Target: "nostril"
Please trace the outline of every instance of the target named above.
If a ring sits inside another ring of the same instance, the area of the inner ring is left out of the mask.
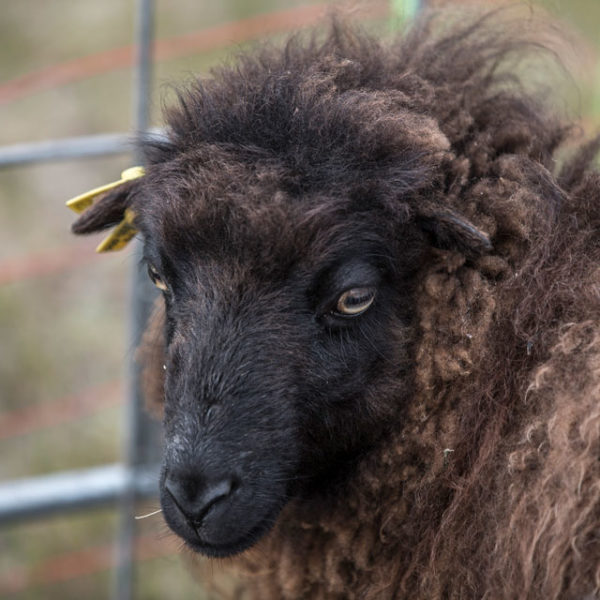
[[[179,479],[169,476],[166,480],[164,485],[165,489],[190,525],[196,527],[200,525],[211,508],[228,497],[234,492],[238,485],[236,480],[230,477],[215,481],[208,481],[200,479]]]
[[[185,506],[186,504],[182,490],[180,485],[176,482],[170,479],[166,479],[164,486],[166,491],[171,498],[175,504],[184,515],[186,515],[186,510]]]
[[[233,486],[233,482],[229,479],[219,481],[216,485],[209,487],[203,495],[203,499],[207,505],[212,504],[222,498],[227,496],[231,493]]]

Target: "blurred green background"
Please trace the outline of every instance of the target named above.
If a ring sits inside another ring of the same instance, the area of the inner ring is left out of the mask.
[[[125,365],[131,352],[127,338],[127,300],[131,250],[99,256],[92,251],[98,240],[77,240],[68,233],[74,215],[62,207],[65,200],[85,190],[115,179],[121,170],[131,165],[131,157],[119,156],[6,168],[0,170],[0,481],[120,461],[121,455]],[[131,70],[114,50],[132,44],[134,2],[127,0],[11,0],[2,4],[0,19],[0,145],[99,133],[132,131]],[[113,547],[117,525],[116,510],[102,509],[17,523],[0,528],[0,598],[109,598]],[[206,31],[214,34],[223,24],[312,4],[298,0],[222,0],[216,3],[193,0],[156,0],[156,37],[164,47],[155,64],[152,103],[152,124],[160,125],[161,106],[171,101],[170,85],[201,73],[247,43],[226,34],[209,49],[187,51],[176,58],[167,56],[180,36]],[[600,116],[600,70],[598,66],[600,11],[599,0],[549,0],[537,3],[560,18],[577,41],[564,46],[564,61],[576,80],[564,94],[571,113],[581,117],[588,132],[597,129]],[[139,522],[139,562],[136,572],[136,598],[207,598],[211,596],[188,572],[179,556],[180,546],[158,516]],[[386,2],[364,2],[362,18],[386,30]],[[91,75],[60,80],[78,69],[88,70],[100,63],[80,60],[86,57],[105,58],[110,66]],[[140,505],[138,515],[153,509],[154,504]]]

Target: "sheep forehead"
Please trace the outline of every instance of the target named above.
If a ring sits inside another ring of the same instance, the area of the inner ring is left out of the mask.
[[[146,236],[162,255],[190,278],[189,284],[201,290],[207,285],[216,289],[261,286],[274,281],[285,281],[292,271],[297,272],[297,268],[311,276],[326,265],[347,257],[363,256],[375,247],[380,248],[379,253],[385,252],[386,220],[377,208],[353,210],[350,199],[324,196],[295,198],[282,192],[268,190],[261,196],[258,190],[245,196],[236,193],[209,198],[198,189],[195,196],[162,202],[160,210],[152,213],[151,226]]]
[[[297,220],[295,207],[282,199],[281,195],[267,189],[261,198],[250,190],[245,193],[239,190],[227,190],[214,185],[209,187],[198,184],[192,185],[182,193],[170,192],[160,195],[160,200],[140,210],[148,234],[160,245],[182,245],[194,247],[200,251],[207,252],[211,249],[222,251],[225,247],[245,246],[249,248],[256,247],[261,240],[281,240],[290,236],[293,223]]]
[[[353,190],[340,188],[309,194],[294,194],[283,191],[277,167],[221,160],[218,164],[204,165],[179,163],[175,174],[160,165],[155,169],[134,208],[141,218],[141,228],[147,237],[159,244],[182,243],[207,251],[212,248],[222,252],[224,246],[255,249],[279,245],[291,252],[290,244],[298,248],[309,243],[309,239],[323,236],[325,231],[334,235],[336,229],[351,230],[358,220],[365,229],[378,220],[375,214],[380,211],[381,205],[375,197],[366,195],[360,200],[350,198]]]

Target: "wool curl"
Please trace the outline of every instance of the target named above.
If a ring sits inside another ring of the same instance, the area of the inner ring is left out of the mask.
[[[283,139],[320,127],[320,148],[313,143],[289,156],[288,194],[308,192],[303,172],[311,171],[310,185],[317,189],[333,171],[331,166],[352,146],[353,169],[336,166],[334,176],[345,180],[346,188],[393,184],[393,158],[413,151],[430,162],[425,185],[412,190],[414,203],[440,205],[461,214],[492,239],[493,251],[474,255],[453,247],[435,249],[417,277],[414,364],[415,392],[394,435],[361,459],[353,475],[333,491],[289,502],[272,530],[257,546],[231,562],[244,581],[244,595],[265,599],[515,599],[568,599],[600,597],[600,175],[592,163],[600,146],[598,139],[583,145],[558,167],[555,158],[572,137],[573,127],[519,82],[514,70],[527,52],[540,50],[529,41],[524,28],[494,14],[442,27],[439,13],[425,15],[395,43],[387,45],[337,22],[324,41],[293,39],[284,50],[265,49],[232,67],[224,67],[190,94],[202,96],[203,121],[188,112],[189,98],[168,117],[177,153],[196,141],[238,144],[241,152],[281,141],[281,155],[287,150]],[[153,341],[155,358],[145,353],[149,398],[160,395],[161,382],[151,381],[161,354]],[[257,125],[269,95],[289,101]],[[320,114],[346,121],[347,139],[327,137],[341,125],[320,119]],[[154,161],[163,150],[157,146],[147,151]]]

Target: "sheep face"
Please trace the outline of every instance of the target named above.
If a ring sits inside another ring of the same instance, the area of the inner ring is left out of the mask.
[[[155,174],[156,185],[136,208],[145,241],[145,254],[151,278],[163,292],[166,305],[166,372],[164,422],[166,445],[160,486],[163,511],[168,524],[192,549],[213,556],[228,556],[248,548],[270,528],[288,499],[325,489],[351,466],[354,458],[386,433],[387,426],[397,418],[410,385],[409,370],[411,273],[417,264],[421,237],[408,227],[400,231],[381,207],[337,197],[294,198],[249,182],[244,193],[218,186],[221,175],[215,171],[182,183],[169,181],[169,174]],[[238,173],[234,181],[249,180]]]
[[[322,47],[288,45],[287,51],[261,56],[194,86],[181,96],[180,107],[168,112],[168,141],[146,143],[147,175],[103,196],[74,223],[74,232],[87,233],[117,223],[129,207],[143,236],[150,275],[164,294],[166,308],[164,417],[166,444],[160,495],[167,523],[195,550],[214,556],[226,556],[247,549],[269,529],[289,499],[327,494],[367,450],[402,422],[402,409],[411,392],[411,347],[414,335],[413,294],[419,268],[432,245],[477,254],[492,248],[487,235],[461,217],[446,199],[446,187],[462,180],[461,165],[452,172],[449,141],[434,118],[413,106],[405,92],[366,85],[368,79],[384,84],[380,58],[365,61],[376,46],[351,43],[347,49],[357,60],[340,59],[335,35]],[[413,81],[393,75],[394,86]]]

